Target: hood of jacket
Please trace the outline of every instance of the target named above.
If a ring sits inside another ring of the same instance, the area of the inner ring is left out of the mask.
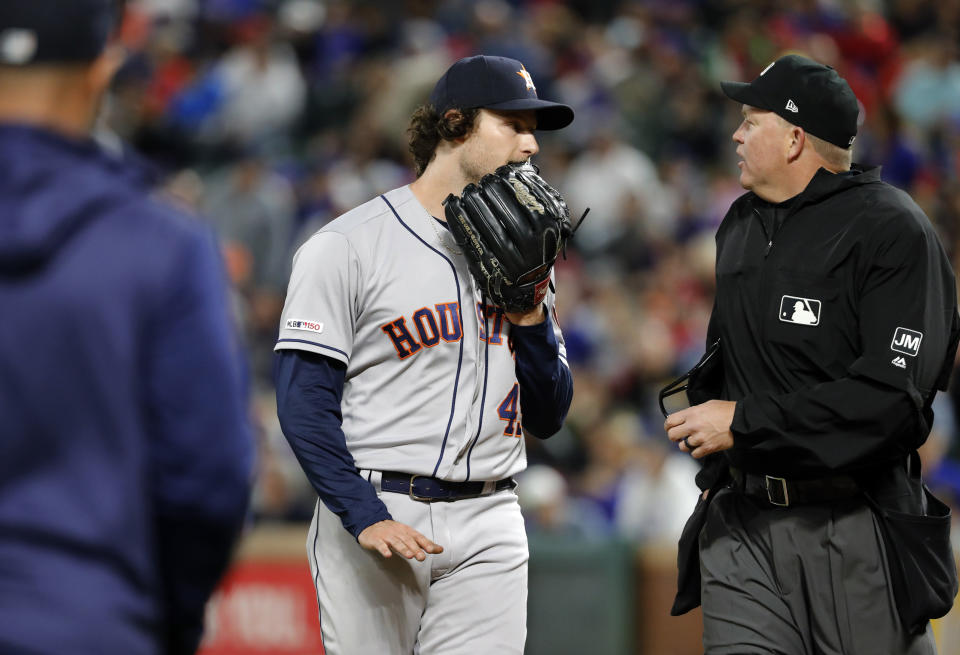
[[[7,273],[22,271],[42,265],[54,256],[71,235],[90,221],[125,203],[151,186],[156,179],[155,171],[131,152],[115,157],[91,139],[76,140],[36,127],[0,123],[0,271]]]

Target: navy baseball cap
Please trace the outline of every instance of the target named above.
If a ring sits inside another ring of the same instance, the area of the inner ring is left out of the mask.
[[[483,108],[495,110],[536,110],[537,130],[554,130],[563,128],[573,122],[574,114],[572,107],[538,98],[533,80],[520,61],[506,57],[480,55],[461,59],[453,64],[439,80],[430,96],[430,103],[440,115],[451,109]]]
[[[38,63],[63,63],[91,61],[99,56],[119,22],[123,7],[123,0],[1,0],[0,5],[0,65],[23,66]]]
[[[859,107],[857,99],[849,85],[833,68],[799,55],[790,54],[773,61],[756,79],[749,83],[721,81],[721,88],[728,97],[747,105],[776,113],[792,124],[801,127],[807,132],[847,150],[852,145],[856,136]]]

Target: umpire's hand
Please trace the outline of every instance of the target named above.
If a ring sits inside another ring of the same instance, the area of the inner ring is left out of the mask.
[[[443,551],[443,547],[433,542],[411,527],[402,523],[391,520],[384,520],[366,527],[358,536],[358,542],[363,548],[378,552],[385,558],[390,558],[394,552],[408,559],[416,559],[421,562],[425,560],[427,554],[438,554]]]
[[[693,457],[699,459],[712,453],[732,448],[734,441],[730,428],[737,403],[732,401],[711,400],[705,403],[687,408],[671,414],[665,420],[664,427],[670,440],[678,444],[680,450],[691,453]]]

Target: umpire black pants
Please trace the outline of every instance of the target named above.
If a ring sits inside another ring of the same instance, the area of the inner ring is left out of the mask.
[[[780,654],[785,655],[935,655],[936,649],[931,628],[919,636],[907,635],[901,626],[891,592],[881,536],[872,511],[858,499],[780,509],[730,488],[723,488],[712,501],[700,539],[704,644],[706,655]]]

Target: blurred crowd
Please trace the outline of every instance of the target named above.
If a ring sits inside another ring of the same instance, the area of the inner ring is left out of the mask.
[[[409,116],[451,62],[478,52],[520,58],[543,97],[573,105],[578,117],[570,128],[539,135],[541,173],[564,193],[575,217],[590,207],[590,214],[557,271],[559,316],[575,381],[575,399],[563,432],[548,441],[528,441],[530,468],[518,487],[530,530],[598,538],[614,535],[644,543],[673,543],[696,498],[694,461],[668,447],[656,398],[659,387],[694,364],[703,352],[706,322],[713,302],[713,233],[729,205],[741,193],[731,135],[740,119],[740,106],[720,94],[721,79],[748,81],[779,55],[794,50],[833,66],[848,80],[863,105],[854,161],[883,166],[883,179],[910,192],[934,222],[953,261],[960,265],[960,58],[960,0],[132,0],[123,38],[131,52],[105,111],[105,131],[131,143],[163,168],[170,195],[213,223],[221,237],[251,364],[261,460],[254,507],[258,521],[308,519],[316,498],[279,431],[271,382],[272,349],[293,252],[317,228],[374,195],[413,180],[405,133]],[[926,452],[928,477],[955,498],[960,495],[953,406],[959,392],[941,397],[936,428]]]

